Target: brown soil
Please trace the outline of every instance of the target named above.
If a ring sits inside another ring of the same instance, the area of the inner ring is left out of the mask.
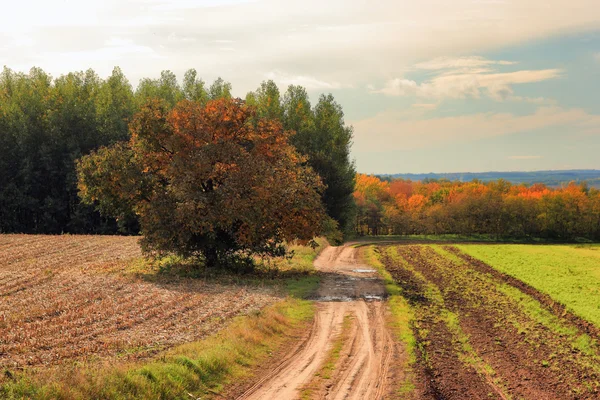
[[[428,282],[407,269],[400,267],[391,258],[383,256],[386,268],[403,290],[403,295],[415,310],[415,320],[412,325],[417,341],[417,358],[419,362],[413,368],[416,375],[416,398],[421,399],[483,399],[502,398],[497,387],[484,376],[480,375],[473,366],[465,364],[459,357],[462,352],[460,340],[451,333],[441,317],[444,307],[426,294]]]
[[[540,292],[536,289],[522,281],[499,271],[479,260],[463,252],[455,246],[444,246],[444,249],[454,254],[469,264],[470,268],[486,274],[490,274],[495,278],[512,286],[532,297],[549,309],[556,315],[564,318],[595,339],[600,340],[600,328],[593,324],[574,314],[563,305],[555,301],[548,295]]]
[[[415,306],[418,314],[415,328],[420,348],[425,353],[420,355],[420,365],[426,377],[430,378],[425,392],[434,398],[500,398],[505,397],[532,399],[599,399],[599,357],[597,347],[586,353],[578,351],[569,340],[530,317],[520,306],[518,301],[497,289],[507,280],[494,274],[482,273],[482,266],[465,257],[461,258],[465,263],[456,262],[439,254],[429,246],[397,246],[398,252],[410,267],[390,258],[386,259],[386,267],[402,287]],[[471,371],[468,363],[457,361],[455,354],[459,353],[455,339],[440,321],[444,308],[458,315],[460,329],[467,335],[469,343],[474,351],[494,371],[488,375]],[[424,292],[426,286],[438,288],[442,298],[439,304],[428,304],[428,298]],[[563,325],[577,328],[568,319],[556,314]],[[549,306],[548,311],[557,312]]]
[[[398,363],[403,354],[385,326],[386,309],[384,301],[385,289],[376,272],[360,261],[357,248],[346,247],[327,247],[314,264],[323,274],[322,283],[316,295],[317,311],[314,323],[310,332],[302,342],[279,363],[264,373],[259,381],[245,391],[238,399],[290,399],[299,398],[302,391],[322,368],[334,340],[338,337],[345,315],[353,315],[354,324],[341,350],[335,368],[329,379],[322,380],[309,396],[313,398],[334,399],[382,399],[390,397],[401,372],[392,370],[393,363]]]

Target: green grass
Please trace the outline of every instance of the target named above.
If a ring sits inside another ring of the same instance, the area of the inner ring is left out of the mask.
[[[260,270],[251,276],[241,277],[219,273],[211,278],[217,280],[222,279],[249,284],[262,282],[269,285],[278,285],[288,294],[283,300],[252,314],[233,318],[224,329],[203,340],[181,345],[164,352],[153,358],[135,363],[76,363],[70,366],[43,368],[22,373],[0,376],[0,399],[137,399],[141,398],[164,399],[217,398],[227,384],[251,375],[257,366],[264,361],[309,320],[314,317],[314,302],[302,299],[316,289],[318,282],[312,263],[318,254],[326,245],[326,241],[319,239],[317,249],[293,245],[294,256],[286,260],[276,260],[269,267],[278,273],[266,273]],[[157,268],[139,260],[120,273],[142,275],[145,279],[158,280],[186,277],[207,277],[200,272],[178,260],[161,260]]]
[[[388,323],[397,339],[403,344],[407,353],[407,357],[405,365],[401,366],[404,370],[407,378],[401,384],[397,391],[399,398],[412,398],[412,394],[415,389],[414,378],[411,372],[411,367],[416,361],[416,350],[417,342],[413,332],[412,325],[414,318],[413,310],[407,301],[402,295],[402,289],[395,282],[380,260],[380,251],[386,251],[390,257],[394,257],[389,248],[377,248],[374,246],[365,247],[364,255],[366,262],[377,270],[384,281],[388,297],[388,305],[391,315],[391,319]]]
[[[483,261],[497,269],[526,283],[538,290],[549,295],[556,301],[564,305],[571,311],[582,318],[600,327],[600,245],[457,245],[461,250]]]
[[[412,242],[417,243],[437,242],[460,243],[496,243],[519,244],[556,244],[565,243],[564,241],[555,239],[537,237],[519,238],[503,237],[490,234],[474,234],[470,235],[452,234],[419,234],[417,235],[389,235],[361,236],[355,237],[351,240],[360,243],[370,243],[393,242],[397,242],[409,244]],[[586,238],[576,238],[574,242],[585,244],[591,242]]]

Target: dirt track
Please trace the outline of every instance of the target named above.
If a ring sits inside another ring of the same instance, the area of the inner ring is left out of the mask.
[[[377,399],[388,398],[396,381],[401,378],[396,371],[391,371],[392,360],[396,364],[403,355],[385,325],[385,287],[376,272],[359,261],[358,249],[347,246],[326,248],[314,264],[324,275],[315,298],[318,310],[312,328],[305,338],[277,365],[269,371],[242,395],[237,399],[295,399],[301,397],[328,399]],[[333,363],[333,370],[326,375],[320,372],[326,362]],[[334,359],[331,358],[332,348],[336,342],[340,344]],[[352,321],[346,332],[342,332],[345,318]]]

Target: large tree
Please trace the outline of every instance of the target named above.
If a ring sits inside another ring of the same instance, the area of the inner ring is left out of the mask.
[[[203,104],[184,100],[171,110],[163,101],[147,102],[131,123],[131,139],[128,144],[104,148],[82,159],[78,164],[80,193],[85,202],[96,202],[103,211],[121,217],[134,212],[139,218],[144,236],[142,244],[145,250],[180,254],[184,256],[203,256],[209,264],[227,266],[232,258],[246,257],[253,254],[284,255],[283,241],[309,240],[319,233],[324,217],[320,194],[323,188],[320,179],[311,168],[303,165],[305,160],[289,143],[290,132],[284,130],[279,120],[255,118],[255,109],[240,100],[222,99]]]

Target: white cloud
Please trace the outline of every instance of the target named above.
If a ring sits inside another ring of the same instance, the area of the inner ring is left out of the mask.
[[[451,69],[455,70],[458,69],[469,69],[487,67],[493,65],[513,65],[517,63],[513,61],[506,61],[502,60],[496,61],[486,59],[480,56],[472,56],[468,57],[460,57],[456,58],[446,57],[439,57],[429,61],[416,64],[415,67],[418,69],[432,70]]]
[[[232,81],[235,89],[243,92],[254,88],[263,75],[272,70],[291,71],[301,77],[316,77],[319,81],[358,86],[395,76],[420,60],[434,60],[420,67],[436,68],[446,65],[455,68],[478,68],[482,71],[512,62],[502,60],[491,63],[476,57],[456,58],[439,58],[443,56],[483,52],[554,35],[585,31],[600,25],[600,8],[595,0],[537,0],[497,2],[464,0],[445,1],[439,0],[408,1],[384,0],[373,2],[358,0],[308,0],[301,2],[273,0],[244,1],[192,0],[171,1],[161,0],[51,1],[7,2],[0,14],[0,36],[4,34],[0,48],[0,64],[12,67],[38,65],[55,76],[73,70],[69,56],[62,62],[56,58],[70,52],[98,50],[104,40],[112,36],[123,37],[160,54],[161,60],[139,54],[123,55],[119,64],[135,85],[140,77],[158,74],[161,69],[170,69],[180,75],[188,68],[195,67],[206,80],[221,75]],[[101,73],[112,70],[114,59],[99,57],[86,64]],[[222,52],[218,40],[235,40],[237,52]],[[16,46],[21,37],[27,37],[32,46]]]
[[[284,73],[280,71],[272,71],[266,74],[266,79],[271,79],[285,88],[290,85],[299,85],[304,87],[308,90],[325,90],[338,89],[344,87],[341,83],[333,81],[334,82],[327,82],[310,76],[300,75],[293,75]]]
[[[383,88],[369,90],[373,93],[380,93],[390,96],[415,96],[434,99],[455,98],[478,98],[484,94],[497,101],[509,100],[539,102],[539,99],[530,99],[514,96],[512,85],[527,83],[539,82],[560,77],[562,71],[558,69],[530,70],[524,70],[509,72],[497,72],[491,66],[506,65],[513,65],[517,62],[500,60],[490,60],[477,56],[457,58],[438,58],[425,62],[418,63],[413,67],[419,70],[427,70],[436,71],[436,76],[418,84],[415,80],[396,78],[388,81]]]
[[[372,93],[381,93],[390,96],[403,96],[416,95],[419,90],[419,85],[415,81],[404,79],[396,78],[387,82],[385,86],[381,89],[374,89],[373,85],[370,85]]]
[[[390,151],[423,148],[456,141],[465,142],[490,137],[535,131],[540,129],[554,127],[564,127],[571,140],[574,135],[600,135],[600,115],[589,114],[582,109],[568,109],[552,106],[538,108],[535,113],[524,115],[518,115],[507,113],[482,113],[447,117],[427,118],[409,111],[388,111],[380,113],[373,117],[351,122],[355,130],[354,144],[363,151],[377,151],[383,149]]]
[[[412,108],[427,110],[433,110],[437,108],[438,106],[438,104],[434,103],[416,103],[411,105]]]
[[[544,157],[537,155],[512,155],[514,156],[509,156],[508,159],[517,160],[529,160],[540,159]]]

